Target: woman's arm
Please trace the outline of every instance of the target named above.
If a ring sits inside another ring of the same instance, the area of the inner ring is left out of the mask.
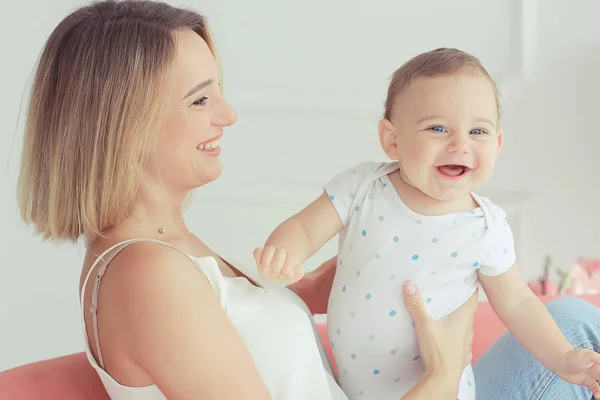
[[[224,312],[213,289],[204,275],[200,273],[186,256],[172,249],[147,243],[140,243],[129,247],[116,259],[104,278],[100,298],[100,336],[107,366],[109,372],[111,367],[110,360],[124,359],[142,369],[168,398],[177,400],[190,399],[237,399],[270,400],[270,395],[244,343]],[[116,328],[116,335],[102,334]]]
[[[410,391],[403,396],[401,400],[421,400],[425,399],[446,400],[444,399],[453,400],[457,399],[458,393],[458,380],[452,377],[438,373],[426,372],[421,378],[416,385],[412,387]]]

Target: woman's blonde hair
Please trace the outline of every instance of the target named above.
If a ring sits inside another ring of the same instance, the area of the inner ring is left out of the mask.
[[[164,124],[168,86],[166,76],[176,51],[175,31],[190,28],[203,38],[215,56],[211,34],[203,17],[194,12],[151,1],[126,0],[97,2],[73,12],[62,21],[52,33],[45,45],[36,72],[27,116],[25,138],[18,187],[18,197],[22,219],[35,225],[36,231],[46,239],[77,241],[82,235],[88,240],[93,240],[128,216],[136,197],[139,180],[139,166],[155,145],[157,137]]]

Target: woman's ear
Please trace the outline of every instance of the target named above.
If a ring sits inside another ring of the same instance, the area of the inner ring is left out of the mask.
[[[378,129],[380,144],[383,150],[390,160],[399,160],[399,154],[397,142],[397,135],[396,129],[390,120],[383,118],[385,119],[381,119],[378,125]]]

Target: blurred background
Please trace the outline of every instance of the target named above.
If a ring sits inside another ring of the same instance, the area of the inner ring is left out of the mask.
[[[415,54],[439,47],[456,47],[478,56],[496,80],[502,93],[502,122],[505,132],[505,145],[494,175],[482,192],[507,211],[514,231],[520,268],[528,280],[540,278],[546,256],[550,254],[554,266],[567,271],[579,257],[600,257],[600,181],[598,177],[600,140],[596,118],[599,112],[600,2],[596,0],[550,1],[532,0],[435,0],[422,1],[372,0],[366,2],[334,0],[193,0],[183,1],[167,0],[173,5],[190,7],[208,16],[223,64],[225,93],[239,114],[238,124],[226,130],[222,145],[223,178],[197,192],[186,213],[190,227],[210,245],[252,267],[252,249],[262,244],[274,226],[319,195],[323,184],[339,171],[363,160],[386,160],[378,145],[377,127],[391,73]],[[50,32],[70,11],[87,3],[76,0],[15,1],[3,6],[0,28],[0,133],[0,370],[37,360],[83,350],[77,289],[84,247],[41,242],[19,219],[15,195],[28,92],[38,56]],[[334,240],[307,264],[312,268],[336,252]]]

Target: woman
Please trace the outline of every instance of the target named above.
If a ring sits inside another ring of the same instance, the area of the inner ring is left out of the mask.
[[[113,399],[345,399],[322,356],[306,306],[287,290],[265,290],[187,230],[181,210],[189,192],[218,178],[221,172],[219,141],[225,128],[235,123],[236,115],[221,93],[219,71],[209,30],[201,15],[159,3],[144,1],[105,1],[78,10],[63,20],[49,38],[41,57],[31,97],[19,185],[21,213],[45,238],[75,241],[83,237],[88,249],[82,272],[81,293],[87,356]],[[432,322],[426,315],[417,288],[407,282],[405,297],[417,328],[426,374],[405,398],[455,399],[460,372],[469,360],[475,298],[445,320]],[[316,311],[324,310],[336,260],[331,260],[291,289]],[[516,389],[534,385],[543,369],[532,363],[519,373],[502,358],[481,370],[506,374],[501,383]],[[569,339],[598,343],[600,327],[588,323],[600,319],[599,312],[590,306],[562,326],[574,321],[589,327],[582,335],[568,334]],[[495,354],[513,353],[521,360],[528,358],[516,344],[504,342],[495,349]],[[494,378],[484,377],[478,382],[484,398],[501,398],[493,392]],[[555,317],[567,315],[567,310],[556,303]],[[555,390],[566,390],[571,386],[556,382]],[[545,398],[557,398],[548,391]]]

